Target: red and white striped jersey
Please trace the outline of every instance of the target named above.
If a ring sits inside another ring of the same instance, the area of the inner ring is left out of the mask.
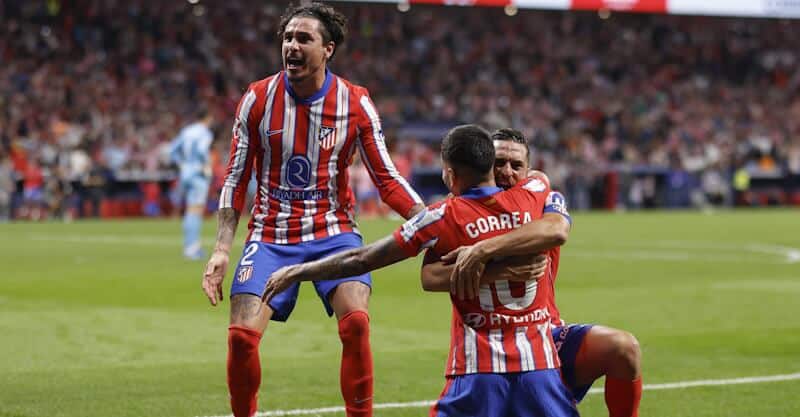
[[[478,373],[505,373],[557,368],[560,364],[550,330],[550,317],[548,306],[553,300],[551,276],[547,274],[537,281],[519,282],[499,281],[481,286],[478,297],[463,301],[451,294],[452,305],[451,346],[445,375],[458,375]],[[461,246],[471,245],[479,241],[509,232],[525,223],[541,218],[550,189],[547,184],[536,178],[530,178],[505,191],[492,187],[474,188],[461,195],[430,206],[396,230],[393,236],[407,255],[414,256],[427,247],[440,257]]]
[[[353,84],[327,71],[321,91],[306,99],[297,98],[285,74],[281,72],[265,79],[252,83],[238,105],[233,131],[233,137],[225,182],[221,192],[219,207],[242,211],[251,174],[256,175],[258,186],[254,201],[247,240],[279,244],[295,244],[348,232],[358,232],[353,216],[354,196],[349,186],[348,169],[357,148],[384,202],[403,216],[416,204],[421,203],[421,199],[397,172],[386,149],[379,116],[365,88]]]

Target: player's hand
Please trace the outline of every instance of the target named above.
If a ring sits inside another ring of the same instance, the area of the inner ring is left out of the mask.
[[[204,292],[213,306],[215,306],[223,300],[223,294],[222,285],[229,261],[229,254],[223,251],[215,250],[208,261],[202,282],[202,287]]]
[[[544,172],[532,169],[531,168],[528,172],[527,177],[530,178],[534,178],[532,177],[538,178],[543,181],[549,186],[550,182],[549,178]]]
[[[295,282],[296,276],[293,272],[293,265],[283,267],[273,273],[268,279],[262,298],[263,302],[268,303],[276,295],[287,289]]]
[[[511,265],[507,267],[511,276],[508,280],[511,281],[521,281],[538,280],[544,276],[549,264],[549,257],[543,254],[538,254],[533,260],[533,264],[530,263],[530,259],[525,263],[521,265]]]
[[[531,259],[530,255],[520,255],[508,257],[501,260],[494,260],[487,264],[486,270],[481,278],[481,283],[488,284],[500,280],[521,282],[533,280],[537,280],[543,277],[547,270],[549,263],[549,259],[546,255],[540,254]]]
[[[488,260],[481,249],[480,245],[473,245],[471,246],[461,247],[449,253],[442,257],[442,261],[446,264],[454,263],[455,267],[450,277],[451,289],[451,293],[455,295],[461,300],[475,298],[479,293],[480,283],[480,279],[485,269]]]

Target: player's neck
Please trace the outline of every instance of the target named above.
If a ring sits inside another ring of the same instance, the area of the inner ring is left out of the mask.
[[[313,75],[299,82],[291,82],[291,87],[297,97],[303,99],[311,97],[322,89],[325,83],[326,77],[326,71],[324,70],[319,71]]]
[[[454,195],[459,195],[463,194],[469,190],[474,188],[489,187],[496,187],[496,183],[493,177],[477,183],[467,184],[460,186],[456,186],[457,189],[452,191]]]

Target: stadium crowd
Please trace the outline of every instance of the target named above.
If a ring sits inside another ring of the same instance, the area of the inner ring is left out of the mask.
[[[403,133],[407,124],[438,126],[474,122],[493,128],[509,126],[522,130],[532,141],[535,168],[546,170],[555,186],[563,189],[575,210],[597,206],[629,208],[663,206],[675,207],[790,202],[800,190],[800,59],[794,41],[800,21],[614,14],[604,19],[594,13],[523,11],[508,17],[502,9],[414,6],[402,13],[395,5],[338,5],[351,20],[348,41],[332,62],[334,71],[368,88],[381,114],[403,173],[415,179],[422,173],[436,172],[438,136]],[[0,218],[98,215],[104,202],[127,197],[148,214],[160,214],[172,171],[164,149],[200,102],[212,110],[219,121],[213,153],[216,183],[210,197],[219,189],[234,108],[249,80],[280,69],[276,28],[283,3],[244,0],[171,2],[77,0],[67,1],[0,2]],[[773,185],[759,201],[749,190],[752,180]],[[369,180],[354,189],[370,202]]]

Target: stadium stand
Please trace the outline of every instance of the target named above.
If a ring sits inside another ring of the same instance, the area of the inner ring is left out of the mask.
[[[800,204],[800,75],[794,35],[800,31],[800,21],[615,14],[523,10],[511,17],[500,9],[415,6],[403,14],[393,5],[336,4],[352,19],[349,41],[331,64],[335,71],[369,89],[382,115],[396,155],[415,185],[428,197],[440,193],[437,147],[442,131],[461,122],[479,122],[490,128],[513,126],[532,138],[535,167],[548,172],[554,185],[565,192],[573,209]],[[40,218],[88,216],[161,215],[174,211],[168,195],[176,174],[165,156],[165,147],[199,102],[210,107],[220,121],[214,151],[217,178],[210,194],[214,200],[236,103],[250,79],[279,69],[275,29],[284,3],[237,0],[214,3],[76,0],[68,4],[57,1],[1,2],[0,11],[0,173],[10,171],[13,181],[0,181],[0,218]]]

